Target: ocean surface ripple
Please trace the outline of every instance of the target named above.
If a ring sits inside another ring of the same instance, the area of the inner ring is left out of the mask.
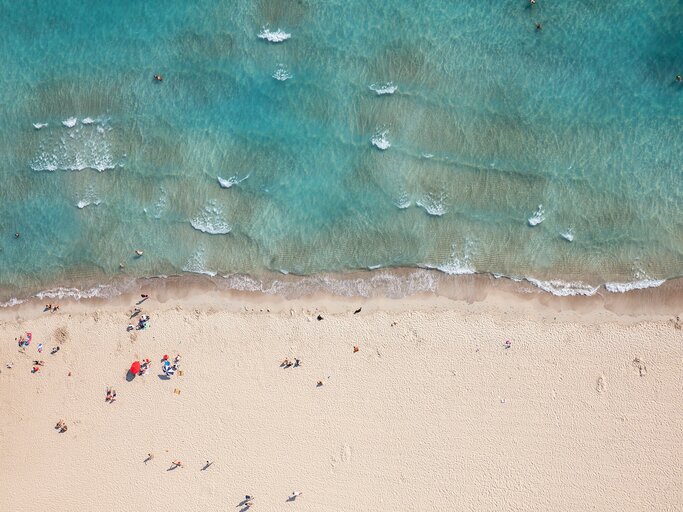
[[[5,63],[0,79],[2,102],[0,220],[4,240],[0,252],[0,301],[7,303],[47,289],[63,294],[105,293],[96,286],[121,278],[198,273],[238,281],[280,271],[321,285],[321,275],[376,269],[369,276],[405,266],[418,272],[414,286],[434,287],[420,272],[439,270],[445,276],[476,273],[506,276],[556,295],[589,295],[655,287],[683,272],[683,137],[675,136],[683,113],[683,83],[674,79],[683,72],[682,4],[664,0],[611,2],[608,10],[585,2],[481,3],[435,1],[428,10],[418,2],[321,2],[168,0],[162,15],[140,3],[63,2],[6,2]],[[345,289],[367,292],[359,283],[348,281]]]

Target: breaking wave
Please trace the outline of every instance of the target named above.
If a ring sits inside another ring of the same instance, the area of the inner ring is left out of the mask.
[[[283,42],[287,40],[291,37],[291,34],[279,29],[272,31],[266,26],[264,26],[261,31],[258,35],[258,38],[265,40],[272,43],[278,43]]]

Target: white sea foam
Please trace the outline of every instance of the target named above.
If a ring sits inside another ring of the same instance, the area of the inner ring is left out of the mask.
[[[433,268],[450,275],[467,275],[477,273],[471,261],[471,257],[473,250],[473,243],[468,239],[466,239],[461,251],[459,250],[457,245],[453,244],[451,247],[451,253],[449,259],[445,263],[437,265],[423,265],[427,268]]]
[[[628,282],[609,282],[604,285],[609,292],[618,293],[624,293],[632,290],[636,290],[659,287],[666,281],[662,279],[656,279],[652,277],[644,270],[640,261],[636,260],[632,266],[633,276],[633,280]]]
[[[397,208],[402,209],[406,209],[411,206],[411,200],[407,192],[402,192],[394,202],[394,204]]]
[[[8,301],[0,303],[0,308],[4,308],[13,307],[21,304],[25,302],[25,300],[20,299],[12,297]]]
[[[287,40],[291,37],[291,34],[286,32],[279,28],[275,31],[271,31],[268,26],[264,26],[261,31],[258,35],[258,38],[274,43],[278,43],[283,42]]]
[[[235,185],[237,185],[249,178],[250,174],[248,174],[241,178],[236,175],[231,177],[227,179],[222,178],[219,176],[217,177],[219,184],[221,188],[230,188]]]
[[[75,117],[71,117],[67,119],[63,121],[62,120],[62,125],[68,128],[72,128],[77,125],[78,119]]]
[[[266,282],[257,280],[252,277],[239,274],[225,275],[223,285],[229,289],[243,291],[261,292],[267,294],[291,297],[300,297],[315,294],[321,291],[340,296],[352,297],[357,296],[366,297],[374,295],[380,295],[392,298],[399,298],[419,293],[432,291],[436,289],[437,282],[433,274],[424,270],[418,270],[405,275],[398,275],[388,271],[377,271],[372,273],[370,278],[346,278],[333,276],[321,275],[280,280],[276,279]]]
[[[272,76],[275,79],[279,81],[285,81],[289,79],[293,76],[286,68],[283,64],[278,64],[278,65]]]
[[[389,95],[393,94],[397,91],[398,87],[392,82],[388,82],[381,84],[372,84],[368,87],[372,90],[378,95]]]
[[[33,127],[37,130],[39,130],[43,128],[48,126],[48,123],[32,123]]]
[[[198,216],[194,219],[190,221],[191,226],[197,230],[208,234],[217,235],[222,235],[227,234],[231,231],[231,227],[224,219],[222,210],[215,201],[210,201],[208,205],[204,207]]]
[[[75,288],[59,287],[39,292],[34,297],[41,299],[60,299],[73,298],[78,300],[82,299],[99,298],[109,298],[122,292],[121,290],[109,285],[98,285],[90,289],[82,290]]]
[[[101,200],[97,199],[92,201],[86,200],[81,200],[75,205],[80,209],[82,209],[90,205],[97,206],[101,204]]]
[[[85,117],[87,118],[82,119],[81,123],[85,125],[88,125],[93,124],[96,122],[93,118],[89,117]]]
[[[528,219],[528,224],[533,227],[538,225],[545,220],[545,212],[541,203],[537,209]]]
[[[93,186],[91,184],[81,196],[82,196],[75,205],[80,209],[82,209],[88,206],[92,205],[97,206],[101,204],[101,200],[95,191]]]
[[[564,231],[560,233],[561,237],[569,242],[573,242],[574,238],[574,233],[573,228],[569,227]]]
[[[604,285],[607,291],[615,293],[624,293],[629,291],[636,290],[659,287],[665,282],[665,280],[651,279],[645,279],[631,282],[615,282],[607,283]]]
[[[217,275],[217,273],[206,268],[206,262],[205,251],[203,248],[199,248],[193,253],[186,264],[182,269],[183,271],[187,272],[200,274],[207,275],[213,277]]]
[[[385,131],[378,132],[372,136],[371,141],[372,145],[383,151],[391,147],[391,144],[387,138],[388,132],[387,130],[383,130]]]
[[[434,157],[434,155],[430,153],[422,153],[422,155],[421,156],[426,159],[430,159]]]
[[[100,132],[92,126],[80,125],[71,129],[66,133],[62,132],[46,131],[44,137],[41,141],[38,152],[30,163],[31,170],[40,171],[55,171],[59,170],[76,171],[87,169],[93,169],[101,172],[105,170],[114,169],[123,165],[123,158],[117,159],[114,155],[114,151],[111,137],[107,131]]]
[[[447,196],[443,191],[437,195],[430,193],[423,198],[416,201],[416,205],[424,209],[430,216],[442,216],[448,212],[447,200]]]
[[[568,282],[557,280],[553,280],[545,281],[527,277],[526,281],[543,290],[557,296],[592,296],[598,291],[599,287],[595,287],[581,282]]]

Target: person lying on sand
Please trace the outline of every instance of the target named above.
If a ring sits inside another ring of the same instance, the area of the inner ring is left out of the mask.
[[[112,388],[108,387],[107,389],[105,402],[109,402],[112,403],[115,401],[116,397],[116,391]]]
[[[46,363],[44,361],[40,360],[34,360],[33,363],[35,365],[42,366]]]

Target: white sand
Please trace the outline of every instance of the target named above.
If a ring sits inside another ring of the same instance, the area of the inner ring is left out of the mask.
[[[683,334],[665,315],[630,318],[599,310],[588,313],[556,312],[546,306],[489,301],[476,304],[433,299],[365,302],[362,314],[352,315],[356,302],[317,301],[325,320],[316,322],[312,305],[272,300],[267,305],[273,312],[237,311],[238,306],[206,305],[198,297],[142,305],[152,317],[150,330],[128,334],[126,312],[101,309],[102,305],[66,305],[56,314],[22,309],[23,320],[4,320],[0,347],[0,510],[9,512],[55,510],[147,511],[151,510],[236,511],[245,494],[257,496],[252,510],[344,511],[659,510],[683,510]],[[181,353],[183,374],[169,381],[158,378],[161,355]],[[152,358],[153,373],[126,383],[126,370],[134,359]],[[30,329],[34,340],[25,355],[18,352],[14,338]],[[57,355],[48,354],[59,328],[68,333]],[[284,357],[302,359],[303,367],[283,369],[278,366]],[[104,402],[106,386],[115,386],[119,398],[113,405]],[[33,358],[47,361],[39,374],[29,373]],[[61,435],[53,428],[58,419],[65,419],[69,431]],[[182,460],[184,467],[168,471],[174,459]],[[303,492],[294,502],[285,502],[294,490]],[[215,462],[207,471],[200,470],[207,459]],[[47,345],[43,354],[36,353],[39,341]],[[155,457],[143,464],[149,451]]]

